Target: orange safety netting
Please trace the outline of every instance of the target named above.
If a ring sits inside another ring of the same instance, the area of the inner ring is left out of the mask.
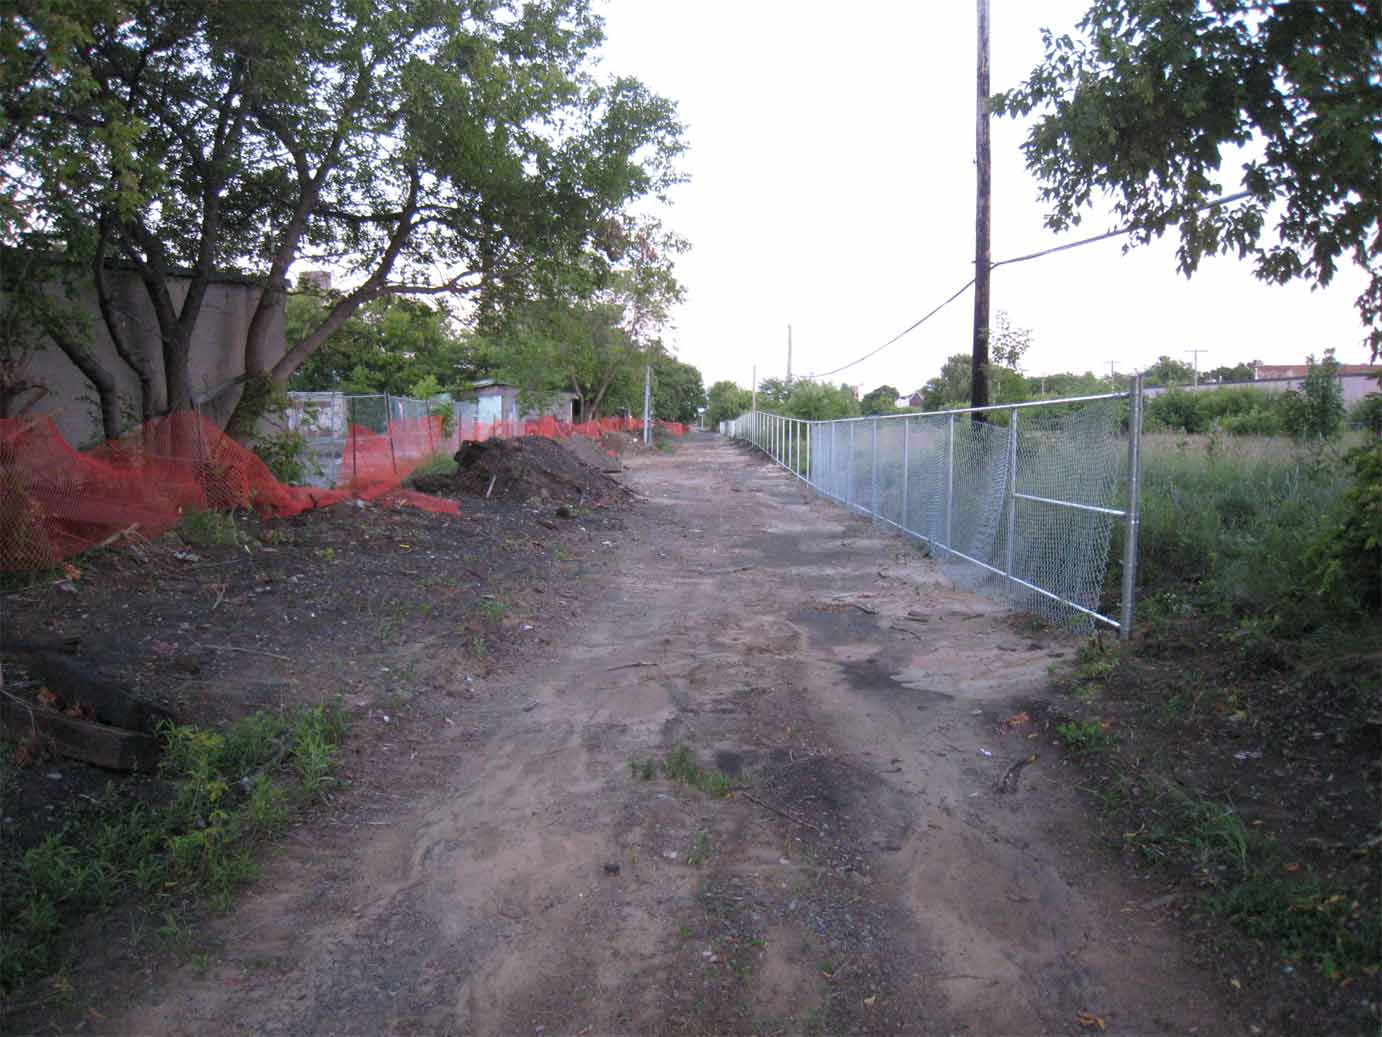
[[[559,438],[578,434],[594,438],[611,431],[642,431],[642,421],[615,418],[574,425],[548,417],[528,422],[497,422],[455,429],[445,436],[440,416],[389,422],[387,435],[352,425],[343,451],[336,488],[288,486],[279,482],[260,458],[194,413],[185,412],[145,423],[129,435],[82,453],[69,446],[50,419],[0,419],[0,571],[46,568],[132,529],[151,538],[172,528],[185,512],[252,507],[259,515],[285,517],[352,498],[383,499],[438,513],[459,514],[457,502],[401,489],[401,482],[427,457],[456,452],[462,440],[538,435]],[[657,425],[676,437],[684,434],[684,425],[661,422]]]

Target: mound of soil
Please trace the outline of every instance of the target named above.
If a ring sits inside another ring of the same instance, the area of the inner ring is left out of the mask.
[[[603,433],[600,442],[606,452],[613,451],[616,456],[620,457],[629,452],[638,453],[643,452],[647,449],[639,436],[615,431]]]
[[[606,473],[614,473],[622,471],[624,467],[617,454],[612,450],[585,436],[575,435],[560,441],[562,445],[584,463]]]
[[[480,442],[466,442],[454,456],[459,470],[452,476],[441,476],[418,480],[420,490],[445,495],[462,494],[508,500],[550,500],[568,503],[610,504],[631,498],[631,492],[609,476],[581,460],[569,448],[554,440],[537,435],[513,439],[492,439]]]

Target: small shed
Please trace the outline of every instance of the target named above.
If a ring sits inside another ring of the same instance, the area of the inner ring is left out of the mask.
[[[521,391],[520,387],[489,379],[474,382],[470,388],[453,393],[453,399],[460,405],[462,419],[482,424],[497,421],[513,422],[537,420],[546,415],[563,422],[571,422],[576,394],[569,392],[554,392],[547,394],[545,404],[540,407],[520,410],[519,397]]]

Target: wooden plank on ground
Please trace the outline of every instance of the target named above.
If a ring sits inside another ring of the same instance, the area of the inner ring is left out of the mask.
[[[10,740],[21,741],[36,733],[59,754],[108,769],[150,771],[156,769],[160,753],[159,740],[151,735],[73,718],[47,708],[6,698],[0,700],[0,733]]]

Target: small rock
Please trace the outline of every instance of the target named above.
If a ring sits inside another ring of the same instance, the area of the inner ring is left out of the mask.
[[[55,772],[48,772],[46,775],[47,778],[51,780],[61,780],[63,775],[59,772],[53,771]]]
[[[604,872],[609,875],[619,875],[621,871],[621,865],[617,862],[606,862],[603,866]]]

